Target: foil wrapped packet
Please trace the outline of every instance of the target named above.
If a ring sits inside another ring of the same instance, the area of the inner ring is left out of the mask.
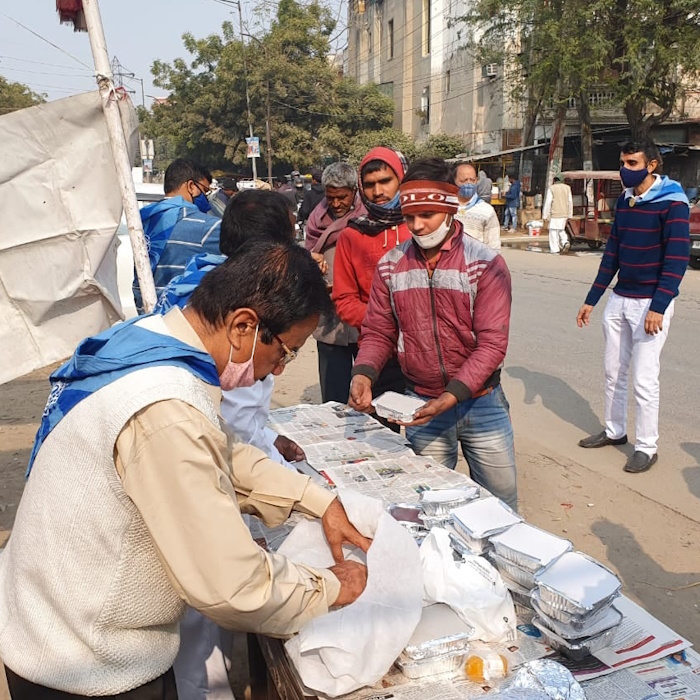
[[[569,671],[559,663],[546,659],[540,659],[523,664],[512,677],[497,691],[493,695],[500,700],[586,700],[585,692]]]

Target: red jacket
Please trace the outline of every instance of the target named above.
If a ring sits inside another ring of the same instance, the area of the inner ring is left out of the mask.
[[[410,239],[411,235],[405,223],[389,228],[376,235],[366,234],[348,226],[341,234],[337,244],[334,262],[332,299],[335,303],[337,313],[341,320],[357,329],[361,327],[366,311],[375,270],[378,262],[387,252],[399,244]]]
[[[509,271],[503,258],[493,250],[463,232],[460,223],[448,246],[444,246],[432,276],[428,275],[428,264],[415,242],[409,241],[390,251],[380,260],[372,286],[367,313],[361,330],[362,342],[352,374],[364,374],[375,381],[384,364],[396,350],[403,373],[419,394],[434,398],[447,390],[462,401],[499,382],[499,371],[507,351],[511,303],[511,283]]]

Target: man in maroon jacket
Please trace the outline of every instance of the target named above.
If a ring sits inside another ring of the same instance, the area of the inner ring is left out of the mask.
[[[413,395],[428,401],[406,428],[406,434],[416,453],[432,456],[449,468],[455,468],[460,444],[474,480],[514,508],[518,505],[513,434],[508,404],[500,383],[500,370],[507,350],[511,302],[511,277],[502,256],[464,233],[461,224],[453,219],[458,207],[457,188],[451,183],[449,166],[440,159],[425,159],[411,165],[400,187],[401,208],[413,239],[395,247],[380,260],[371,288],[367,312],[362,325],[362,342],[353,372],[350,405],[365,412],[371,409],[371,387],[388,358],[395,352]]]

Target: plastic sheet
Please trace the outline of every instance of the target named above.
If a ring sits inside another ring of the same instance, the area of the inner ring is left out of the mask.
[[[533,574],[573,548],[571,542],[558,537],[526,523],[519,523],[490,538],[497,554],[521,568],[529,571]]]
[[[597,635],[586,638],[575,640],[566,640],[547,628],[543,622],[539,617],[535,616],[532,620],[532,624],[541,632],[544,641],[551,647],[574,661],[581,661],[590,655],[608,647],[612,641],[615,634],[616,628],[611,628]]]
[[[618,578],[600,563],[580,552],[569,552],[563,555],[548,567],[536,574],[535,578],[542,602],[551,608],[556,608],[581,617],[607,606],[620,592],[621,584]]]

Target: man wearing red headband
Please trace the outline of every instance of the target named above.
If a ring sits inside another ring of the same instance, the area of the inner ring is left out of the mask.
[[[369,151],[360,163],[358,182],[360,196],[367,211],[366,215],[353,218],[338,239],[334,263],[332,296],[338,315],[342,321],[359,330],[365,316],[375,269],[380,259],[390,250],[404,241],[409,240],[411,235],[403,220],[399,198],[399,186],[407,167],[407,161],[401,153],[388,147],[376,147]],[[381,375],[375,383],[375,395],[390,390],[402,392],[405,387],[405,381],[396,359],[390,356],[385,364]]]
[[[398,359],[412,394],[427,401],[406,427],[406,434],[416,453],[431,456],[454,470],[460,443],[473,479],[512,507],[518,506],[513,434],[508,405],[500,383],[500,370],[507,350],[511,302],[511,283],[508,269],[501,255],[464,233],[461,224],[453,218],[458,208],[457,187],[451,183],[449,166],[442,159],[425,159],[410,166],[400,187],[400,203],[412,239],[391,250],[379,262],[371,290],[367,312],[362,327],[362,342],[353,372],[350,405],[365,412],[371,410],[372,386],[387,359],[398,351]]]

